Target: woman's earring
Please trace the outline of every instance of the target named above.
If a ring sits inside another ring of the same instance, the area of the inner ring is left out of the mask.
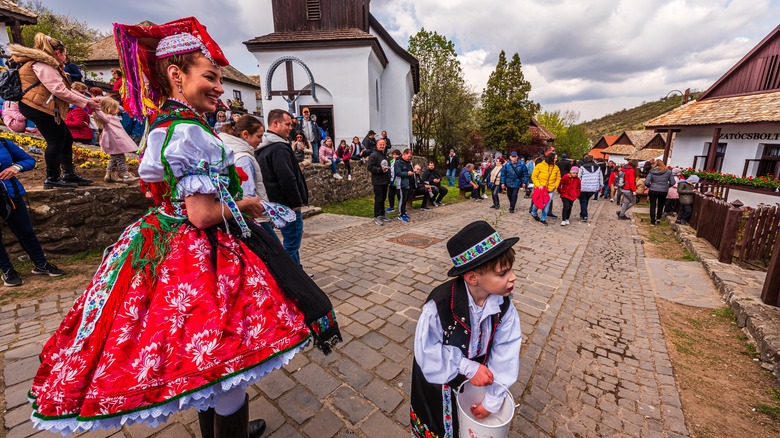
[[[178,93],[181,94],[182,92],[182,87],[180,82],[178,85],[177,83],[178,89]]]

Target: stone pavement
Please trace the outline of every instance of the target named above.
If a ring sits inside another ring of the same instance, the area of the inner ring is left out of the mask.
[[[378,228],[369,219],[322,214],[306,220],[302,257],[305,267],[332,299],[346,340],[328,357],[311,348],[249,389],[252,416],[267,419],[268,437],[408,437],[408,405],[414,328],[419,309],[430,290],[446,278],[449,267],[445,240],[465,224],[481,218],[493,223],[504,236],[519,235],[515,303],[521,316],[524,341],[519,381],[511,388],[519,405],[510,436],[688,436],[644,258],[634,222],[616,220],[615,205],[602,201],[591,205],[590,222],[561,227],[555,220],[547,227],[534,222],[526,212],[530,201],[522,198],[516,214],[488,209],[489,202],[467,202],[422,212],[411,210],[412,223],[394,222]],[[48,298],[0,308],[0,350],[6,407],[4,426],[8,437],[55,436],[31,429],[25,396],[37,365],[37,352],[70,306],[77,293],[62,293]],[[157,430],[135,425],[116,431],[81,434],[85,437],[198,437],[197,415],[192,410],[178,414]],[[556,198],[555,212],[560,212],[560,200]]]

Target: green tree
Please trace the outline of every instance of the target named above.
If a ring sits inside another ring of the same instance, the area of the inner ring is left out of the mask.
[[[412,102],[413,122],[413,133],[416,139],[414,154],[428,156],[435,159],[443,158],[450,147],[460,149],[466,146],[471,132],[475,125],[475,110],[477,98],[466,85],[461,66],[454,47],[454,43],[436,32],[429,32],[423,28],[409,39],[409,52],[418,59],[420,72],[420,91],[414,97]]]
[[[501,50],[496,68],[489,78],[487,85],[482,94],[482,110],[480,114],[480,130],[485,143],[488,147],[503,150],[511,143],[527,144],[531,142],[532,136],[529,128],[530,120],[539,109],[539,105],[529,99],[531,84],[525,80],[519,55],[516,52],[507,64],[505,52]]]
[[[38,16],[36,25],[28,25],[22,26],[22,34],[25,46],[32,47],[34,43],[34,37],[36,33],[41,32],[63,42],[72,60],[81,61],[88,57],[90,53],[90,45],[99,39],[103,38],[107,35],[98,30],[90,28],[86,22],[79,21],[72,17],[67,15],[56,14],[50,9],[43,5],[42,0],[32,0],[18,3],[23,7],[36,13]]]
[[[592,143],[588,136],[588,132],[580,125],[575,125],[569,127],[564,135],[556,138],[555,141],[556,151],[559,155],[565,153],[570,157],[577,159],[588,153],[592,147]]]
[[[591,142],[585,129],[578,125],[574,125],[579,118],[579,113],[575,111],[569,110],[562,112],[559,109],[554,111],[544,111],[536,116],[537,121],[544,127],[555,135],[555,141],[556,151],[559,155],[564,153],[568,156],[577,158],[581,157],[589,151],[591,146]]]

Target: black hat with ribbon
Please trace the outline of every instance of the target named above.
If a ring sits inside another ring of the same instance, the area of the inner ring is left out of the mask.
[[[520,239],[516,237],[502,239],[499,234],[491,225],[484,221],[476,221],[466,226],[447,242],[447,248],[454,266],[448,271],[448,276],[454,277],[470,271],[500,255],[513,246]]]

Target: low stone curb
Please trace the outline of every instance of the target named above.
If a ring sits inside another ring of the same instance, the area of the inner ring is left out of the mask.
[[[670,220],[670,225],[686,248],[698,258],[714,282],[721,295],[735,313],[737,325],[745,330],[755,343],[756,349],[760,354],[763,367],[773,372],[780,387],[780,308],[764,304],[760,299],[765,273],[759,274],[755,271],[748,270],[734,264],[725,264],[718,261],[718,251],[704,240],[696,237],[695,232],[691,227],[679,225]]]

